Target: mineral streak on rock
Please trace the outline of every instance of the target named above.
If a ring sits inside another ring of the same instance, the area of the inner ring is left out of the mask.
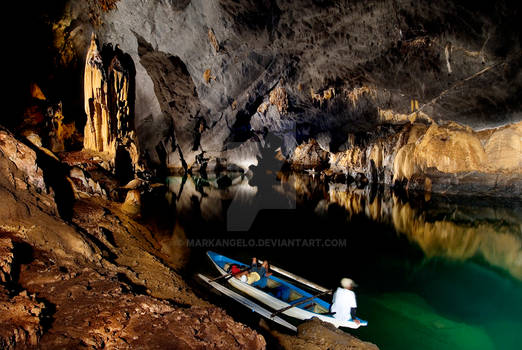
[[[109,74],[110,90],[112,93],[110,94],[111,102],[110,106],[111,108],[111,115],[116,116],[116,122],[117,138],[123,138],[127,130],[129,130],[130,115],[129,96],[129,86],[130,78],[128,72],[123,68],[121,62],[116,55],[111,62],[108,70]]]
[[[211,44],[215,51],[215,53],[218,53],[220,51],[220,47],[215,35],[215,34],[212,28],[209,28],[208,31],[208,37]]]

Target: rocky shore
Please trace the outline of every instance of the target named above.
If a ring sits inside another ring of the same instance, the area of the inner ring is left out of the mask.
[[[84,189],[80,190],[69,177],[46,168],[44,159],[50,156],[30,144],[26,145],[4,129],[0,129],[0,136],[0,283],[0,347],[7,349],[34,348],[66,348],[219,349],[265,349],[267,341],[260,333],[235,321],[223,310],[202,299],[184,280],[178,272],[183,259],[183,252],[172,252],[167,241],[159,239],[146,227],[136,221],[124,211],[125,203],[115,202],[105,195],[109,190],[87,194]],[[278,334],[271,335],[282,348],[291,349],[296,344],[311,344],[306,349],[318,348],[315,337]],[[345,340],[346,348],[367,348],[350,335],[341,332],[336,335]],[[70,166],[53,158],[46,160],[71,171]],[[53,184],[61,182],[68,184],[68,191]],[[85,169],[94,167],[91,163],[81,165]],[[71,206],[68,211],[60,207],[64,204]],[[86,177],[91,178],[87,170],[83,170]],[[56,176],[52,181],[47,180],[49,176]]]

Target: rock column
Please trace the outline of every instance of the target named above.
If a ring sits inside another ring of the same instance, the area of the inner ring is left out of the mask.
[[[113,171],[117,166],[117,155],[122,149],[128,153],[135,172],[139,167],[139,155],[135,140],[135,134],[131,120],[131,109],[129,97],[130,87],[130,73],[120,59],[121,51],[117,50],[110,58],[111,60],[107,70],[106,69],[96,41],[96,36],[93,34],[86,60],[84,81],[85,99],[85,111],[87,115],[87,121],[84,132],[84,149],[103,153],[109,161]]]
[[[87,115],[87,120],[84,131],[84,149],[102,152],[107,152],[112,155],[114,154],[113,137],[113,132],[110,119],[108,103],[108,85],[101,55],[100,54],[94,33],[91,40],[90,47],[87,54],[84,79],[84,95],[85,111]]]

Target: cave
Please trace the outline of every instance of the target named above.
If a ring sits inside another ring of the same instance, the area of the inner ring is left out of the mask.
[[[60,0],[49,4],[34,0],[15,4],[10,13],[19,28],[8,35],[10,82],[7,109],[0,118],[0,349],[53,348],[402,349],[519,349],[522,307],[522,57],[519,2],[512,0],[484,1],[240,0]]]

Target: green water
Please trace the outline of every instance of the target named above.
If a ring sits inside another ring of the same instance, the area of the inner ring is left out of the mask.
[[[300,177],[298,191],[289,194],[281,190],[281,186],[255,188],[246,182],[222,189],[210,186],[201,187],[199,182],[187,180],[181,188],[176,180],[169,196],[176,217],[189,238],[300,238],[343,239],[346,244],[342,247],[289,248],[285,247],[216,247],[212,250],[245,261],[256,256],[329,288],[335,288],[341,277],[349,276],[357,281],[358,317],[369,321],[368,327],[346,331],[383,349],[453,349],[457,350],[522,349],[522,204],[518,202],[475,198],[458,199],[445,197],[427,199],[410,197],[398,199],[391,192],[373,193],[367,189],[339,188],[331,184],[325,184]],[[259,209],[259,203],[270,203],[270,208],[260,210],[248,231],[230,232],[226,225],[232,207],[238,204],[246,213],[252,207]],[[191,248],[188,270],[214,273],[204,253],[212,247]],[[256,328],[257,322],[250,314],[242,320],[243,309],[233,303],[221,305],[240,320]],[[293,194],[296,205],[285,208],[287,201]],[[292,188],[291,178],[283,185]]]
[[[468,263],[446,262],[438,260],[429,262],[412,277],[410,291],[389,293],[359,293],[359,307],[364,316],[371,321],[370,327],[352,332],[379,345],[383,349],[509,349],[519,349],[522,342],[522,287],[521,283],[478,264]]]

